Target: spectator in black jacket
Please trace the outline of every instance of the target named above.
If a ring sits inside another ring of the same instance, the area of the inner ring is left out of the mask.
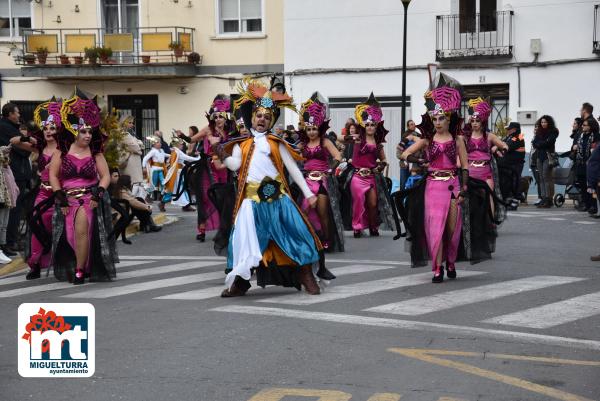
[[[582,197],[578,210],[583,211],[587,211],[591,214],[596,214],[597,212],[596,202],[587,191],[587,163],[593,149],[600,140],[600,133],[593,131],[590,123],[588,119],[582,121],[582,130],[577,142],[572,148],[575,153],[575,169],[577,184],[580,190]]]
[[[591,155],[588,160],[587,167],[587,185],[588,187],[587,192],[590,194],[596,194],[596,198],[598,196],[600,180],[600,146],[597,146],[593,151]],[[600,255],[590,257],[592,261],[600,261]]]
[[[511,209],[515,210],[518,206],[518,200],[520,197],[519,190],[519,184],[525,160],[525,143],[520,124],[516,122],[512,122],[505,127],[507,134],[502,140],[507,144],[508,148],[504,156],[498,159],[498,164],[502,174],[500,186],[502,194],[505,199],[509,204]]]
[[[2,119],[0,119],[0,146],[12,145],[10,157],[11,161],[10,166],[20,193],[15,206],[10,212],[7,234],[5,255],[15,255],[20,234],[19,230],[24,198],[27,194],[30,188],[32,175],[31,165],[29,157],[33,148],[31,142],[32,138],[22,135],[19,130],[20,126],[20,112],[15,103],[6,103],[2,108]]]
[[[539,177],[539,183],[542,201],[537,207],[544,208],[548,208],[552,207],[554,194],[554,182],[552,174],[554,167],[552,157],[555,152],[555,143],[558,136],[559,132],[552,117],[548,115],[544,115],[537,122],[538,127],[531,145],[536,151],[534,163],[538,171]]]

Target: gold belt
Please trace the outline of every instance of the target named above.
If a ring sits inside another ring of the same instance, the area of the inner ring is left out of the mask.
[[[433,170],[428,172],[429,178],[430,176],[432,180],[437,181],[447,181],[455,178],[457,176],[456,175],[455,171],[449,170]]]
[[[490,162],[487,160],[473,160],[469,161],[470,165],[474,167],[483,167],[489,164]]]
[[[165,163],[153,162],[151,162],[151,166],[154,167],[164,167],[165,165]]]
[[[310,180],[315,181],[319,181],[323,179],[327,174],[327,173],[319,171],[311,171],[307,174],[307,178]]]
[[[371,169],[367,168],[361,168],[356,171],[356,172],[359,176],[364,177],[369,177],[374,174],[373,173]]]
[[[78,199],[91,192],[92,191],[88,188],[75,188],[67,190],[65,192],[68,197],[73,197],[77,199]]]
[[[247,182],[245,186],[245,198],[250,199],[256,202],[260,203],[262,201],[258,191],[261,187],[269,177],[268,177],[261,182]],[[273,198],[267,200],[270,201],[281,198],[284,194],[285,188],[284,190],[283,181],[279,175],[271,180],[279,183],[279,187],[280,193]]]

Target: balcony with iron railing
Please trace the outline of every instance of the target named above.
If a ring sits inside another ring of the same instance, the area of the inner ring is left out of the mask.
[[[593,52],[597,54],[600,54],[600,4],[598,4],[594,6],[594,22],[593,43]]]
[[[436,15],[436,61],[444,61],[461,60],[475,58],[511,58],[513,50],[513,11],[503,11],[490,14],[475,14],[471,16],[457,15]]]
[[[131,29],[126,32],[107,30],[100,28],[53,29],[25,29],[22,36],[22,54],[15,57],[16,65],[22,65],[22,76],[42,76],[50,78],[62,78],[71,76],[84,77],[137,76],[196,76],[196,66],[202,63],[202,56],[194,51],[194,28],[172,26],[174,27],[151,27]]]

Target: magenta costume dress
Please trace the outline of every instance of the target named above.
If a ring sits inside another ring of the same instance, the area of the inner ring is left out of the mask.
[[[52,189],[49,183],[49,164],[52,157],[41,153],[38,162],[38,167],[41,172],[40,177],[40,184],[38,192],[34,201],[34,207],[38,207],[39,214],[33,214],[39,218],[39,226],[47,236],[41,241],[35,233],[31,233],[30,252],[27,262],[31,268],[37,267],[43,269],[49,267],[51,257],[50,252],[52,233],[52,226],[53,204],[48,201],[52,196]],[[45,250],[41,242],[47,242]]]
[[[327,181],[323,177],[330,172],[328,160],[328,152],[322,146],[318,145],[314,147],[305,146],[302,152],[305,159],[304,165],[305,175],[305,180],[309,188],[314,195],[324,194],[328,195]],[[302,208],[312,225],[317,231],[321,229],[321,225],[316,210],[310,207],[309,202],[303,198]]]
[[[303,156],[305,160],[303,168],[306,183],[313,194],[317,196],[321,194],[328,196],[329,207],[330,232],[327,237],[330,245],[329,250],[344,252],[344,245],[343,222],[339,207],[339,202],[338,189],[330,168],[329,161],[329,152],[321,144],[310,148],[307,144],[302,151]],[[302,209],[308,218],[315,231],[323,231],[319,217],[315,208],[311,208],[307,200],[301,197],[300,204]]]
[[[458,204],[458,214],[456,226],[452,237],[449,242],[444,242],[444,232],[452,198],[457,198],[460,191],[460,184],[456,166],[457,154],[456,140],[451,140],[443,143],[435,141],[427,148],[425,153],[429,166],[424,195],[424,227],[428,252],[432,261],[432,270],[435,270],[435,262],[436,256],[441,246],[445,245],[441,258],[448,263],[454,263],[457,258],[462,229],[461,206]]]
[[[202,205],[197,204],[198,216],[198,224],[206,223],[205,231],[219,230],[220,222],[219,212],[208,196],[208,191],[211,185],[218,183],[227,183],[228,179],[228,172],[227,168],[219,170],[215,168],[212,158],[213,153],[209,142],[206,138],[203,142],[203,153],[201,157],[204,161],[206,167],[200,177],[201,183],[201,197]],[[228,135],[221,141],[226,142]]]
[[[469,176],[484,181],[493,180],[493,173],[491,163],[491,151],[487,137],[475,138],[469,137],[467,142],[468,162]]]
[[[79,158],[70,154],[65,154],[62,159],[59,175],[62,190],[66,193],[69,206],[66,216],[63,217],[60,207],[56,206],[53,218],[53,232],[52,263],[56,277],[60,280],[70,280],[74,275],[75,267],[82,268],[91,281],[102,281],[111,280],[116,277],[114,263],[118,263],[118,257],[112,232],[110,201],[109,195],[106,191],[97,208],[91,209],[90,203],[99,183],[99,178],[94,156]],[[75,218],[81,208],[84,212],[88,221],[88,234],[89,248],[88,259],[84,266],[75,266],[75,250],[78,239],[75,234]]]
[[[375,175],[372,171],[377,165],[377,159],[379,155],[379,146],[375,144],[366,143],[355,144],[352,160],[352,164],[355,170],[350,183],[350,187],[352,198],[352,226],[353,230],[362,230],[367,228],[374,229],[379,229],[379,224],[373,227],[369,227],[369,223],[368,214],[366,208],[366,193],[373,188],[376,192],[376,186]]]

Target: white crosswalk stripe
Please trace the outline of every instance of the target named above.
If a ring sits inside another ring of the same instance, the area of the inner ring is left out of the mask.
[[[308,305],[343,299],[357,296],[366,295],[378,292],[405,287],[413,286],[431,282],[431,272],[422,273],[371,281],[362,282],[348,285],[333,286],[319,296],[312,296],[304,293],[280,296],[275,296],[259,300],[257,302],[284,304],[293,305]],[[463,277],[468,277],[486,274],[485,272],[473,271],[460,271],[459,274]]]
[[[549,328],[600,314],[600,292],[597,292],[545,305],[489,319],[482,321],[485,323],[489,323],[541,329]]]
[[[53,282],[48,284],[40,284],[32,286],[19,288],[14,289],[0,292],[0,298],[4,298],[31,294],[52,291],[57,290],[70,289],[75,288],[73,284],[66,282]],[[93,286],[95,283],[87,283],[82,286]],[[76,288],[80,288],[79,286]]]
[[[224,288],[224,284],[203,289],[194,290],[180,293],[172,294],[155,298],[153,299],[187,300],[199,300],[208,299],[219,296]],[[392,269],[398,266],[390,265],[380,265],[380,266],[357,264],[356,264],[330,269],[331,272],[337,276],[341,276],[366,272],[373,272],[375,271]],[[260,289],[256,287],[256,281],[251,282],[252,287],[249,292],[250,293]]]
[[[82,298],[101,299],[132,294],[157,289],[177,286],[208,281],[218,279],[223,277],[223,272],[211,272],[209,273],[202,273],[172,278],[148,281],[122,286],[105,288],[91,291],[77,292],[79,293],[65,295],[64,297],[71,298]]]
[[[35,294],[46,295],[52,291],[59,291],[58,297],[64,299],[108,299],[142,293],[149,299],[165,300],[198,301],[218,298],[224,287],[224,257],[203,257],[149,256],[122,256],[123,262],[117,265],[117,280],[111,283],[87,283],[79,287],[65,282],[56,282],[51,272],[47,280],[42,272],[42,279],[26,282],[23,275],[0,279],[0,299],[23,296],[33,299]],[[422,270],[418,274],[406,268],[409,262],[385,260],[381,261],[331,258],[329,268],[338,278],[318,296],[311,296],[303,292],[257,288],[254,280],[248,297],[244,298],[243,303],[275,303],[283,307],[322,304],[401,288],[431,285],[431,272]],[[446,311],[445,315],[466,305],[478,303],[485,308],[501,297],[547,291],[552,287],[580,282],[584,278],[545,275],[503,281],[499,281],[490,275],[481,280],[469,280],[470,277],[485,275],[484,271],[458,269],[460,289],[450,290],[452,286],[436,286],[437,294],[429,296],[409,297],[418,290],[403,291],[401,301],[380,305],[374,304],[372,297],[366,297],[359,302],[372,303],[360,307],[365,312],[411,316],[420,316],[439,311]],[[542,330],[563,324],[600,315],[600,292],[578,296],[572,293],[573,298],[522,310],[494,310],[494,314],[487,313],[473,322],[480,325],[502,325]],[[357,275],[349,285],[343,277]],[[533,294],[534,305],[540,305],[539,298]],[[370,273],[379,272],[376,281]],[[197,286],[192,284],[207,283]]]
[[[392,314],[416,316],[449,309],[479,302],[493,300],[498,298],[521,293],[522,292],[545,288],[558,285],[571,283],[584,280],[580,278],[556,276],[534,276],[531,277],[464,289],[439,293],[431,296],[416,298],[400,302],[383,305],[366,309],[364,311],[375,312],[380,312]]]

